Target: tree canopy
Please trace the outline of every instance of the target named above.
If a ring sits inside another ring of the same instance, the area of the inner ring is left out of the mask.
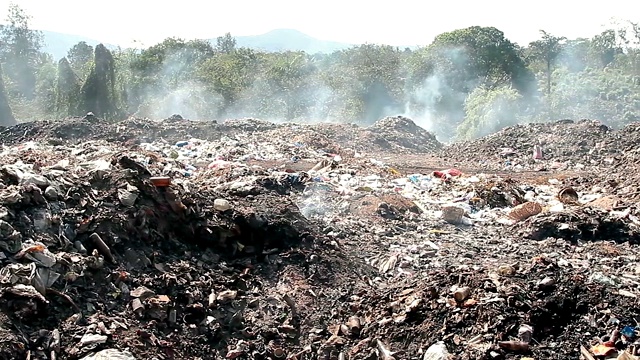
[[[402,49],[385,45],[363,44],[329,54],[311,54],[295,51],[268,52],[240,47],[229,32],[213,41],[170,38],[145,49],[110,49],[81,42],[71,47],[63,59],[53,59],[42,51],[42,34],[30,28],[30,18],[18,5],[11,5],[6,25],[0,27],[0,61],[4,81],[0,83],[0,125],[22,121],[82,115],[90,110],[99,116],[115,119],[130,115],[155,118],[179,113],[188,118],[212,119],[248,116],[280,121],[338,121],[368,124],[386,115],[406,115],[435,133],[443,140],[481,136],[519,122],[546,121],[569,117],[598,119],[613,126],[620,126],[640,118],[640,26],[632,22],[615,25],[591,38],[570,39],[541,30],[539,39],[523,46],[513,43],[496,27],[473,26],[440,34],[427,46],[415,49]]]

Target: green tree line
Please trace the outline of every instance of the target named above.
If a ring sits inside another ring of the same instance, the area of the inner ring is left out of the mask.
[[[0,126],[23,121],[81,116],[89,112],[108,119],[121,119],[129,116],[163,118],[178,113],[188,118],[213,119],[248,117],[287,121],[337,121],[369,124],[386,115],[406,114],[444,139],[478,137],[516,123],[585,118],[598,119],[616,127],[640,119],[640,27],[634,22],[617,25],[591,38],[571,39],[541,31],[539,39],[523,47],[513,43],[497,28],[475,26],[439,34],[428,46],[412,50],[383,45],[363,44],[329,54],[310,54],[295,51],[265,52],[238,46],[230,33],[214,42],[171,38],[145,49],[108,49],[102,45],[93,47],[84,42],[74,45],[63,59],[54,59],[43,51],[43,34],[29,28],[30,17],[18,5],[10,5],[8,18],[0,30]]]

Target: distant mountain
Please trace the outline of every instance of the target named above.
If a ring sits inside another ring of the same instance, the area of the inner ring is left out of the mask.
[[[261,35],[247,36],[235,36],[238,47],[246,47],[270,52],[283,51],[304,51],[310,54],[321,53],[329,53],[351,47],[352,44],[330,41],[320,40],[296,30],[290,29],[276,29]],[[216,41],[215,38],[210,40],[214,45]]]
[[[51,31],[41,30],[44,36],[44,45],[43,50],[53,55],[53,56],[56,61],[65,56],[66,56],[69,49],[79,42],[84,41],[89,45],[94,47],[102,42],[82,36],[60,33]],[[105,47],[112,49],[118,47],[114,45],[104,43]]]

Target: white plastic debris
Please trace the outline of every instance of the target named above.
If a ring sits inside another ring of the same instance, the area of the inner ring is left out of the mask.
[[[423,360],[445,360],[449,359],[449,354],[445,344],[441,340],[435,344],[431,345],[426,351],[423,357]]]
[[[106,349],[94,354],[86,356],[80,360],[137,360],[129,351],[124,351],[113,349]]]
[[[225,199],[215,199],[213,205],[215,210],[220,211],[226,211],[232,208],[229,202]]]

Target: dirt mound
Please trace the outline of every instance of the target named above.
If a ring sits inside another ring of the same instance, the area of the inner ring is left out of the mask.
[[[410,119],[402,116],[401,116],[389,117],[380,120],[367,128],[376,138],[375,143],[379,145],[383,150],[393,151],[399,148],[411,149],[422,152],[431,152],[440,149],[442,145],[433,134],[418,126]]]
[[[618,150],[619,152],[612,164],[614,168],[618,172],[629,172],[630,169],[638,169],[640,162],[640,123],[632,123],[611,134],[610,138],[605,146]]]
[[[640,226],[626,220],[619,215],[601,209],[589,207],[578,207],[555,213],[548,213],[536,216],[520,224],[525,238],[536,240],[551,238],[563,239],[574,243],[580,241],[614,240],[618,242],[627,242],[635,244],[640,243]]]
[[[414,124],[410,119],[399,117],[382,119],[370,127],[363,128],[355,124],[336,124],[332,123],[303,125],[299,124],[281,124],[262,134],[254,135],[265,141],[273,141],[278,138],[282,144],[290,144],[291,140],[299,147],[309,147],[335,154],[372,153],[388,152],[403,153],[412,153],[416,154],[433,152],[442,146],[432,134]]]
[[[618,146],[621,151],[625,152],[629,150],[636,149],[640,144],[640,122],[635,122],[627,125],[623,127],[623,128],[611,133],[610,140],[609,142]]]
[[[498,132],[475,140],[456,143],[444,148],[440,155],[451,160],[486,164],[492,168],[519,165],[526,167],[536,167],[533,157],[534,146],[539,145],[542,151],[542,159],[557,163],[569,162],[573,165],[580,164],[585,166],[604,165],[607,158],[611,158],[621,153],[621,149],[616,146],[611,146],[610,140],[612,129],[597,121],[588,120],[574,121],[562,121],[546,123],[521,124],[505,128]]]
[[[0,140],[5,145],[12,145],[30,141],[46,141],[52,144],[75,144],[92,140],[103,140],[111,142],[124,142],[129,141],[136,142],[163,139],[170,142],[174,142],[190,138],[197,134],[207,139],[218,139],[224,131],[230,129],[213,122],[194,122],[186,120],[177,121],[172,119],[161,121],[153,121],[146,119],[130,119],[118,122],[111,122],[98,118],[93,117],[89,118],[72,118],[60,120],[25,123],[2,129],[0,133]]]
[[[237,142],[242,146],[266,143],[276,145],[278,151],[287,152],[289,156],[297,155],[295,148],[304,148],[314,151],[337,153],[358,151],[363,152],[391,151],[420,153],[431,152],[442,147],[433,135],[415,125],[411,120],[399,117],[383,119],[369,128],[362,128],[353,124],[282,124],[254,119],[241,119],[227,120],[221,123],[214,121],[193,121],[175,117],[159,121],[133,118],[114,123],[93,117],[89,118],[84,117],[53,121],[46,121],[20,124],[13,127],[3,128],[0,132],[0,141],[7,146],[30,141],[47,141],[53,144],[75,144],[92,140],[102,140],[110,142],[127,142],[132,144],[160,140],[170,143],[189,140],[193,138],[210,141],[215,141],[225,137]]]
[[[274,123],[257,119],[248,118],[244,119],[235,119],[227,120],[222,123],[225,127],[232,129],[237,130],[248,132],[265,131],[272,130],[278,127],[278,125]]]

